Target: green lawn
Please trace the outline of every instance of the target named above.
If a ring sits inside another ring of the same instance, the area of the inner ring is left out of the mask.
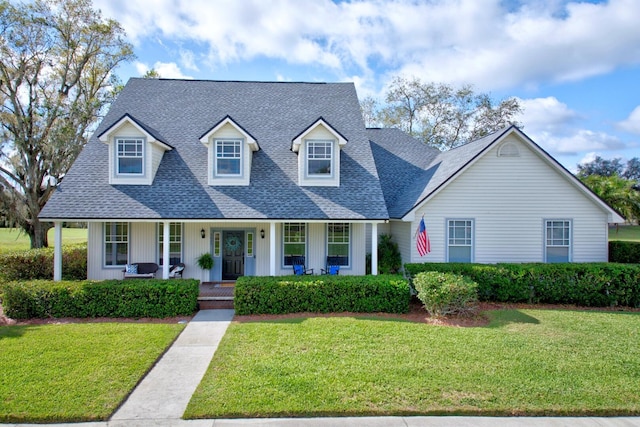
[[[14,228],[0,228],[0,253],[13,251],[16,250],[26,250],[30,248],[30,244],[29,237],[23,232]],[[87,229],[69,228],[62,228],[62,238],[63,244],[70,244],[87,242]],[[49,244],[52,248],[55,242],[54,235],[54,230],[53,228],[48,231],[48,238]]]
[[[617,240],[636,241],[640,242],[640,226],[619,226],[617,230],[615,226],[613,227],[609,227],[609,240]]]
[[[489,312],[492,320],[488,327],[456,328],[389,320],[346,317],[298,319],[231,324],[206,374],[189,405],[185,415],[190,418],[231,417],[277,417],[448,414],[497,415],[605,415],[640,414],[640,314],[539,310],[505,310]]]
[[[101,323],[86,323],[82,324],[71,324],[28,326],[0,326],[0,423],[15,422],[49,422],[95,420],[106,420],[184,327],[179,324]]]

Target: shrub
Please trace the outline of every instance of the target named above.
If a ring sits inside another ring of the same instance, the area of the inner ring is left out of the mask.
[[[609,241],[609,261],[616,263],[640,263],[640,242],[628,241]]]
[[[402,266],[402,261],[400,252],[397,243],[391,240],[393,236],[386,234],[381,234],[379,237],[378,252],[378,269],[380,274],[395,274],[399,272]]]
[[[97,282],[89,281],[65,281],[57,282],[40,280],[5,284],[2,289],[2,302],[5,313],[8,317],[16,319],[73,317],[79,318],[90,317],[130,317],[134,318],[147,317],[160,318],[191,314],[196,311],[199,291],[199,280],[137,280],[123,281],[113,280]]]
[[[377,312],[404,313],[408,312],[410,296],[407,280],[399,276],[293,276],[271,277],[241,277],[236,281],[234,303],[236,313],[240,315],[257,314],[280,314],[300,312]]]
[[[477,283],[467,277],[460,275],[451,273],[431,272],[423,272],[416,275],[413,281],[413,284],[417,292],[417,296],[424,305],[425,309],[433,316],[444,316],[456,314],[468,314],[473,312],[477,307],[478,298],[477,293]]]
[[[49,280],[53,278],[53,268],[54,248],[41,248],[0,254],[0,273],[5,280],[10,281],[37,280],[41,279],[45,280]],[[68,245],[63,245],[62,278],[66,280],[85,280],[87,277],[87,246],[85,242],[80,244]]]
[[[453,272],[468,277],[478,283],[478,298],[484,301],[562,304],[572,304],[597,307],[614,306],[640,307],[640,266],[634,265],[607,263],[526,264],[446,264],[426,263],[424,264],[405,264],[405,270],[412,278],[424,271]]]

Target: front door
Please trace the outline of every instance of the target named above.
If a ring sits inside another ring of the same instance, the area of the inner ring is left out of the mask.
[[[238,231],[224,231],[223,235],[222,280],[234,280],[244,275],[244,249],[245,244],[244,239],[245,233],[242,229]]]

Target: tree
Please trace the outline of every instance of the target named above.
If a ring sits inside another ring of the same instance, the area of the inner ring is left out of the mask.
[[[640,181],[640,161],[637,157],[631,159],[627,161],[627,164],[624,172],[622,176],[627,179],[631,179],[636,181]]]
[[[442,83],[424,83],[416,77],[411,78],[395,77],[392,82],[385,96],[386,104],[379,108],[366,98],[361,105],[366,120],[372,121],[367,117],[375,117],[384,127],[397,127],[414,136],[431,146],[444,150],[450,149],[479,138],[507,126],[514,117],[522,110],[516,98],[508,98],[495,105],[489,95],[484,93],[476,94],[471,85],[464,85],[458,88]]]
[[[580,177],[581,181],[586,185],[597,195],[610,206],[616,210],[629,221],[637,221],[640,217],[640,192],[635,189],[636,181],[625,179],[616,174],[608,176],[604,176],[596,174]]]
[[[605,177],[616,175],[622,175],[624,167],[620,158],[610,159],[604,159],[600,156],[596,156],[595,159],[590,162],[582,164],[578,164],[578,175],[581,177],[585,177],[593,175],[597,175]]]
[[[86,142],[87,134],[113,98],[117,81],[112,72],[120,63],[133,59],[132,46],[124,40],[124,30],[116,21],[103,19],[99,11],[92,9],[91,0],[39,0],[15,5],[6,0],[0,0],[0,150],[0,183],[5,188],[2,205],[8,206],[7,214],[11,223],[20,227],[29,235],[32,248],[47,246],[47,231],[52,225],[38,221],[38,214],[64,176]]]

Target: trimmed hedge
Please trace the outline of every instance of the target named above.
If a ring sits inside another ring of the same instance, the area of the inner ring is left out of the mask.
[[[137,280],[121,281],[117,280],[101,281],[35,281],[6,283],[2,289],[2,302],[5,313],[8,317],[16,319],[72,317],[76,318],[99,317],[119,317],[138,318],[145,317],[160,318],[193,314],[196,310],[199,291],[199,280],[180,279],[178,280]]]
[[[373,312],[406,313],[409,309],[410,294],[408,281],[400,276],[386,275],[377,276],[293,276],[271,277],[241,277],[236,281],[234,303],[236,313],[240,315],[257,314],[280,314],[302,312]]]
[[[455,314],[465,314],[473,312],[477,307],[478,298],[477,293],[477,283],[467,277],[458,274],[437,272],[430,271],[418,273],[412,280],[417,292],[417,296],[423,304],[426,310],[433,316],[445,316]]]
[[[609,241],[609,261],[617,263],[640,263],[640,242],[630,241]]]
[[[640,266],[632,265],[608,263],[523,264],[500,264],[427,263],[423,264],[405,264],[405,270],[412,278],[420,272],[429,271],[450,272],[466,276],[478,283],[478,295],[480,300],[499,302],[517,302],[563,304],[573,304],[582,306],[603,307],[621,306],[640,307]]]
[[[53,278],[54,248],[41,248],[0,254],[0,274],[6,281],[43,280],[50,280]],[[65,280],[87,280],[87,243],[68,245],[63,245],[62,278]]]

